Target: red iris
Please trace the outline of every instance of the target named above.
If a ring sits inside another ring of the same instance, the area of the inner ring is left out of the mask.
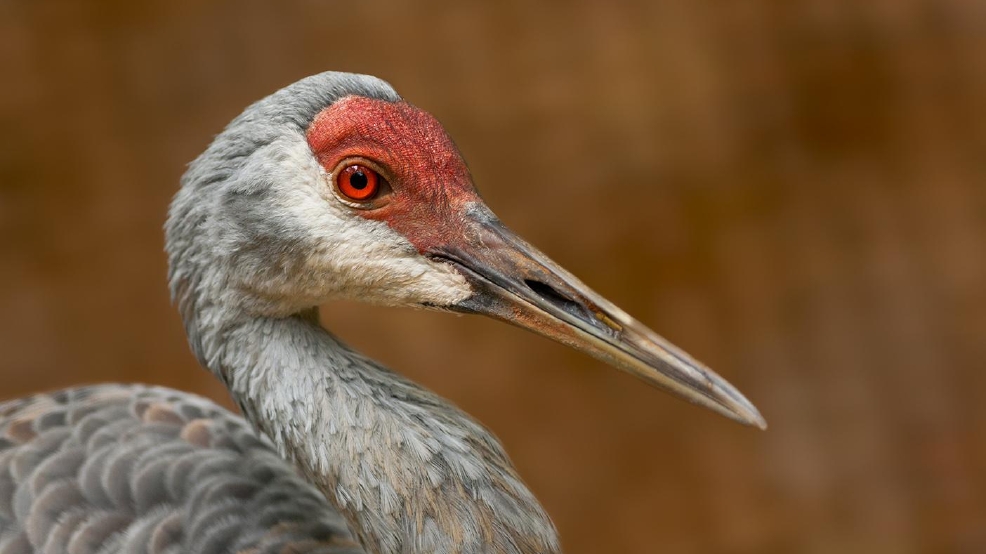
[[[379,190],[381,178],[377,172],[364,165],[356,164],[352,164],[342,169],[339,173],[336,180],[339,191],[348,198],[357,201],[365,201],[373,198]]]

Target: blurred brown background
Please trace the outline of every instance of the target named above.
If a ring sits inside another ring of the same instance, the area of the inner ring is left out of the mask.
[[[243,106],[300,77],[328,69],[376,73],[445,123],[467,157],[484,196],[501,218],[595,288],[723,374],[754,400],[772,425],[767,433],[747,429],[675,400],[561,346],[489,320],[347,305],[324,307],[325,323],[355,345],[457,402],[496,431],[561,530],[567,552],[832,553],[986,552],[986,45],[986,7],[982,2],[841,1],[477,3],[347,2],[60,2],[0,0],[0,370],[3,397],[93,381],[147,381],[197,391],[227,403],[224,390],[192,358],[166,291],[161,224],[183,168]]]

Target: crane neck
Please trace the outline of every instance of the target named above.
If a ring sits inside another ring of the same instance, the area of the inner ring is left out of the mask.
[[[526,554],[561,552],[554,526],[531,492],[524,485],[497,439],[476,421],[445,400],[347,347],[319,325],[316,309],[285,318],[237,318],[235,323],[223,326],[222,339],[206,341],[222,348],[205,356],[211,369],[223,378],[249,421],[274,442],[281,455],[295,463],[302,474],[345,516],[369,553],[486,552]]]

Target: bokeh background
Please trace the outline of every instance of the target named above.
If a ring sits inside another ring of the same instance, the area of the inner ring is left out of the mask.
[[[775,553],[986,553],[986,5],[975,1],[847,0],[563,2],[65,2],[0,0],[0,391],[3,397],[91,381],[146,381],[197,391],[229,405],[224,389],[191,356],[166,290],[161,224],[183,168],[243,106],[305,75],[329,69],[372,73],[390,80],[407,99],[437,115],[457,140],[486,199],[502,219],[602,293],[724,375],[754,400],[772,425],[767,433],[747,429],[678,401],[561,346],[488,320],[342,304],[323,307],[325,324],[366,352],[457,402],[496,431],[560,529],[567,552]]]

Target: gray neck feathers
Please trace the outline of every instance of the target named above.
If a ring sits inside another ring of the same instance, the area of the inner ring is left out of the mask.
[[[328,72],[302,80],[249,107],[226,128],[187,170],[165,226],[172,295],[181,313],[192,349],[201,362],[225,382],[246,416],[344,514],[370,553],[463,552],[538,553],[560,551],[551,521],[521,481],[499,443],[487,430],[449,403],[345,347],[319,326],[314,306],[265,306],[240,285],[237,273],[250,273],[255,281],[277,281],[291,268],[270,274],[270,261],[286,248],[304,248],[303,240],[253,211],[265,203],[241,200],[270,194],[272,178],[263,162],[298,146],[312,117],[335,100],[353,94],[394,101],[400,98],[387,84],[373,77]]]
[[[470,417],[441,398],[345,347],[319,326],[313,313],[281,319],[257,319],[230,331],[221,365],[233,394],[247,416],[345,516],[369,553],[484,552],[509,554],[558,553],[557,535],[547,515],[520,479],[496,438]]]

